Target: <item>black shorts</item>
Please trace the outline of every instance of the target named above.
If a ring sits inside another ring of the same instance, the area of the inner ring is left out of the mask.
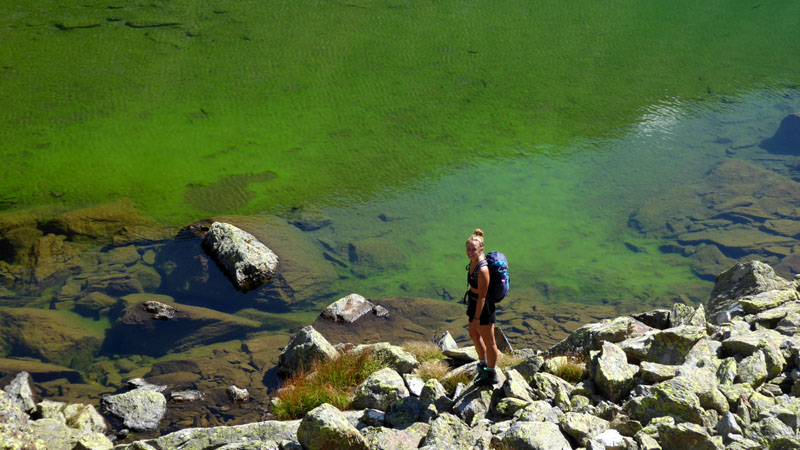
[[[485,325],[493,324],[496,322],[495,309],[495,303],[485,299],[483,310],[481,311],[479,325]],[[475,317],[475,313],[477,305],[478,294],[468,291],[467,295],[468,301],[467,315],[471,321]]]

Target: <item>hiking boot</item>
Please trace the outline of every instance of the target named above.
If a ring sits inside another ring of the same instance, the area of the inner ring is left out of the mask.
[[[488,367],[483,369],[482,373],[479,375],[475,382],[476,385],[481,386],[485,386],[497,384],[499,380],[498,379],[497,370],[489,370]]]
[[[479,362],[477,366],[476,367],[475,377],[473,378],[473,382],[475,382],[479,379],[486,375],[485,372],[487,372],[487,366],[483,363]]]

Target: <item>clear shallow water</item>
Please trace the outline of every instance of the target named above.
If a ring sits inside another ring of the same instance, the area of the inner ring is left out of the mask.
[[[390,269],[339,280],[330,291],[378,296],[460,297],[464,283],[464,240],[476,226],[486,230],[489,249],[500,249],[511,259],[514,294],[531,301],[575,301],[593,305],[625,299],[666,304],[682,295],[701,302],[712,286],[694,276],[684,258],[659,252],[659,242],[635,235],[626,227],[629,215],[650,198],[674,186],[697,181],[734,146],[750,146],[772,135],[785,114],[799,110],[800,42],[795,38],[800,2],[673,2],[666,4],[626,1],[526,2],[308,1],[244,1],[222,4],[183,1],[109,2],[90,0],[77,5],[62,1],[4,2],[0,8],[0,172],[0,209],[7,211],[54,203],[74,208],[127,197],[163,224],[178,227],[213,214],[286,214],[295,206],[327,213],[333,225],[308,234],[346,254],[350,243],[379,236],[395,246],[401,261]],[[297,322],[312,322],[328,297],[285,314]]]

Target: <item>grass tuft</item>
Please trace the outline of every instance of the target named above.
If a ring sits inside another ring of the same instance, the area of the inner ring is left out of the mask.
[[[440,348],[435,343],[426,341],[414,340],[406,341],[401,345],[405,350],[415,355],[419,363],[422,363],[430,361],[437,361],[445,358],[445,357]]]
[[[346,353],[333,360],[318,361],[307,371],[298,372],[284,381],[283,388],[275,395],[276,401],[271,412],[277,420],[299,419],[312,409],[324,403],[328,403],[340,409],[346,409],[350,404],[354,389],[373,373],[387,366],[384,362],[368,350],[357,354]]]
[[[566,355],[552,358],[545,364],[550,373],[572,383],[577,383],[588,377],[588,366],[585,357],[578,355]]]

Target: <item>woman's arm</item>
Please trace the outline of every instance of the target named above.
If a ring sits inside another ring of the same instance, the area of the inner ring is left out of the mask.
[[[487,265],[483,265],[479,270],[478,275],[478,297],[476,307],[475,315],[472,319],[479,319],[485,304],[486,300],[486,296],[488,289],[490,278],[489,270]]]

